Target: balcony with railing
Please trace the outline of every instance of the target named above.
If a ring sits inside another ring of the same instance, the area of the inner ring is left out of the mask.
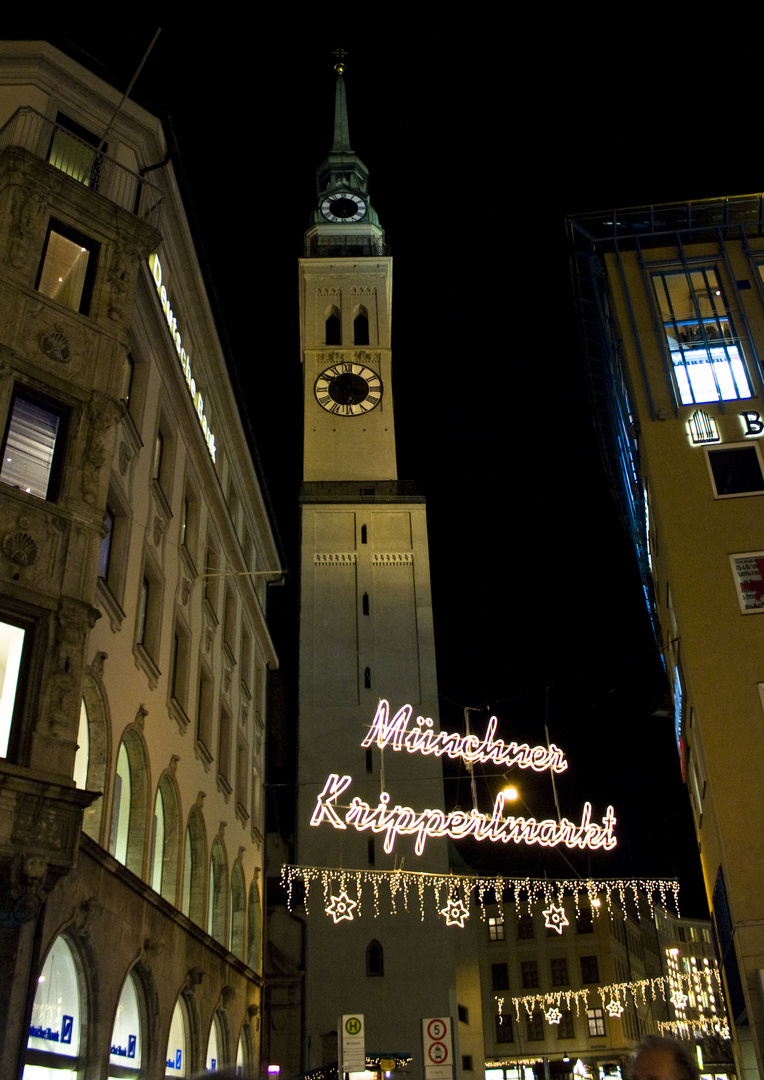
[[[118,162],[96,147],[29,107],[20,107],[0,130],[0,153],[10,146],[20,147],[121,207],[159,228],[163,195],[160,189]]]

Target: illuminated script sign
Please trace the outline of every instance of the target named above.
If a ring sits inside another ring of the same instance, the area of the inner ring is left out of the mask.
[[[384,834],[384,851],[391,853],[397,836],[416,836],[415,851],[420,856],[429,837],[448,837],[455,840],[470,836],[477,840],[551,847],[563,844],[569,848],[610,850],[616,846],[614,808],[609,805],[600,824],[592,820],[592,805],[586,801],[578,823],[565,818],[540,820],[503,813],[507,797],[503,791],[497,795],[491,816],[474,809],[470,811],[427,809],[418,812],[410,807],[390,804],[390,795],[383,791],[375,807],[355,795],[347,808],[336,803],[352,784],[352,776],[331,773],[318,797],[311,819],[312,827],[326,822],[339,831],[350,827]],[[467,763],[490,761],[506,766],[563,772],[568,765],[561,750],[553,744],[534,747],[495,739],[496,717],[491,717],[485,737],[434,732],[432,719],[418,717],[414,727],[409,728],[413,708],[406,704],[390,719],[388,702],[382,700],[363,745],[391,746],[393,750],[460,757]]]

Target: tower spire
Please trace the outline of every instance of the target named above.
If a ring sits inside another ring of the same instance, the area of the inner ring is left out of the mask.
[[[316,172],[317,204],[311,216],[310,225],[305,235],[306,254],[310,256],[349,256],[385,254],[384,234],[377,215],[371,205],[368,190],[368,170],[356,153],[351,149],[344,75],[344,50],[336,50],[334,55],[339,59],[335,66],[336,75],[333,142],[331,150]]]

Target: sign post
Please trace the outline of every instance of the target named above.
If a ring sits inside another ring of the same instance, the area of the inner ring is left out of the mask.
[[[424,1059],[426,1080],[452,1080],[453,1074],[453,1057],[451,1023],[451,1018],[429,1018],[422,1021]]]
[[[365,1030],[363,1013],[343,1015],[340,1019],[339,1030],[339,1039],[341,1050],[341,1069],[342,1073],[366,1071],[365,1042]]]

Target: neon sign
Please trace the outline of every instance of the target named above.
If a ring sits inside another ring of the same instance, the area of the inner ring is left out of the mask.
[[[411,705],[403,705],[390,721],[388,701],[381,699],[372,724],[361,745],[366,748],[375,743],[381,749],[392,743],[392,748],[397,751],[405,749],[410,753],[434,754],[439,757],[445,755],[454,758],[461,757],[467,764],[491,762],[506,767],[530,768],[538,772],[550,769],[558,773],[566,771],[568,764],[562,751],[552,743],[549,747],[537,746],[532,748],[527,744],[507,743],[494,737],[498,721],[494,715],[490,719],[486,733],[482,740],[476,735],[461,736],[456,733],[433,732],[433,719],[417,716],[417,727],[407,730],[413,710]]]
[[[352,782],[352,777],[331,774],[319,796],[310,823],[314,827],[326,821],[336,829],[345,830],[350,824],[358,831],[370,830],[375,833],[385,833],[384,849],[388,854],[392,851],[396,836],[416,835],[415,853],[421,855],[428,837],[448,837],[456,840],[472,835],[478,840],[532,844],[548,847],[564,844],[569,848],[612,850],[617,842],[612,830],[616,822],[613,806],[608,807],[601,825],[591,821],[592,805],[586,801],[579,825],[563,817],[559,822],[553,819],[538,821],[534,817],[503,816],[505,797],[503,792],[497,796],[491,817],[474,809],[468,812],[457,810],[446,813],[439,809],[426,809],[418,814],[411,808],[398,804],[390,808],[390,794],[382,791],[378,806],[373,807],[355,795],[342,820],[333,804]]]
[[[310,822],[314,828],[326,822],[339,831],[351,826],[360,832],[384,833],[384,851],[391,853],[397,836],[415,835],[415,853],[421,856],[428,838],[447,837],[456,840],[472,835],[476,840],[553,847],[563,844],[569,848],[610,850],[616,846],[614,808],[610,804],[600,822],[592,821],[592,804],[586,801],[578,824],[567,818],[538,820],[533,817],[503,815],[508,796],[504,790],[496,797],[491,817],[479,811],[426,809],[418,813],[410,806],[390,805],[390,795],[382,790],[377,806],[373,807],[358,796],[353,797],[349,806],[338,806],[337,801],[352,784],[352,776],[331,773],[318,797]],[[467,763],[491,761],[501,765],[561,772],[568,768],[563,751],[554,745],[533,747],[494,739],[497,717],[491,717],[484,737],[434,732],[432,718],[417,717],[417,727],[407,729],[413,712],[411,705],[403,705],[391,719],[388,701],[381,699],[369,731],[361,745],[367,747],[376,742],[381,749],[391,744],[393,750],[462,758]]]
[[[212,460],[216,463],[216,451],[215,436],[210,428],[204,409],[204,401],[201,393],[197,388],[191,369],[191,359],[182,345],[181,335],[177,329],[177,318],[173,312],[166,289],[162,282],[162,268],[158,257],[155,252],[149,258],[149,264],[156,286],[161,306],[166,319],[169,331],[177,352],[193,404]]]

